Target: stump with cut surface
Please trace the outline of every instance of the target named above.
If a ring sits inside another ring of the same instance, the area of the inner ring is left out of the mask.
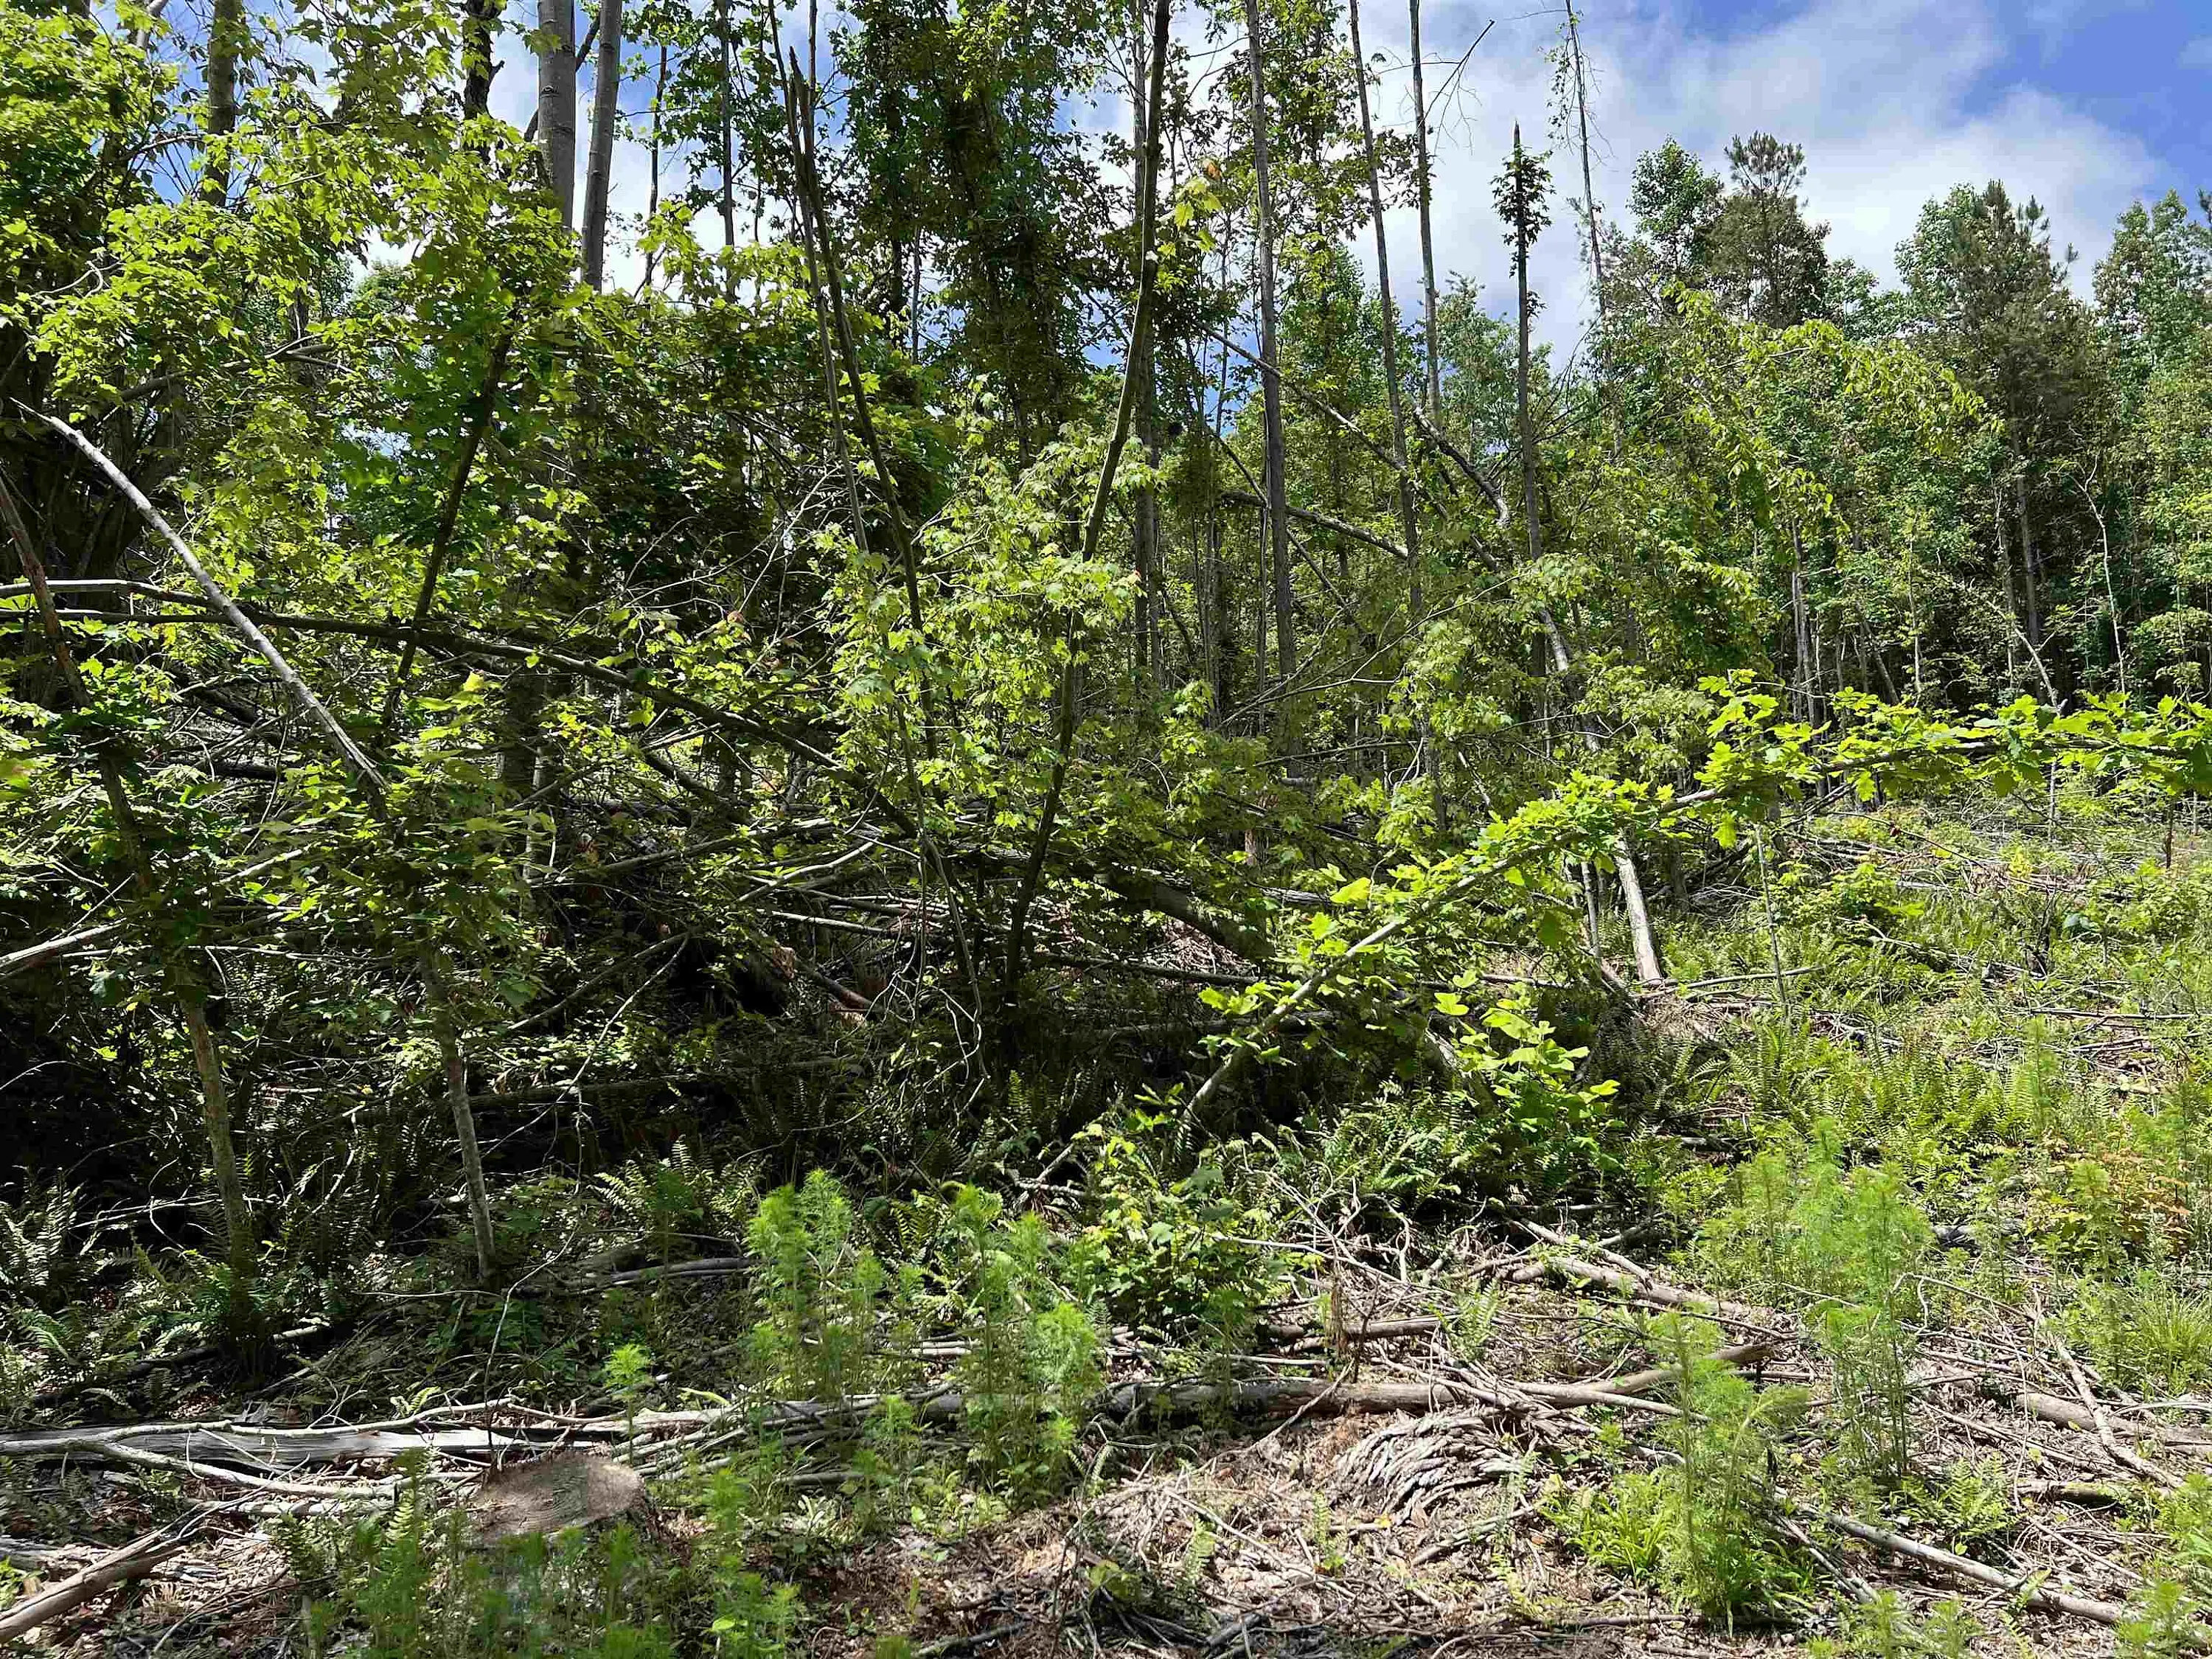
[[[643,1481],[635,1470],[603,1455],[572,1450],[524,1464],[511,1465],[489,1475],[469,1504],[476,1539],[485,1545],[533,1534],[545,1534],[649,1510],[650,1504]]]

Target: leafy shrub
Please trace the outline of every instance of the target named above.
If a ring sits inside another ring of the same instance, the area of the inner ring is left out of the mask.
[[[1075,1242],[1069,1267],[1075,1285],[1131,1322],[1182,1334],[1238,1316],[1250,1319],[1272,1297],[1285,1273],[1282,1256],[1250,1241],[1271,1236],[1277,1218],[1238,1164],[1242,1146],[1233,1142],[1206,1148],[1184,1176],[1168,1174],[1159,1115],[1133,1112],[1121,1123],[1093,1125],[1081,1137],[1090,1144],[1088,1221]]]

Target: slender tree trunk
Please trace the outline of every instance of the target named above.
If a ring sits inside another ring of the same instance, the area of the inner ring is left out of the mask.
[[[1431,216],[1431,183],[1421,31],[1421,0],[1409,0],[1413,126],[1416,148],[1419,222],[1423,278],[1427,410],[1431,423],[1442,430],[1440,358]],[[1421,604],[1417,588],[1413,599],[1413,609],[1418,613]]]
[[[2021,543],[2021,561],[2027,636],[2039,654],[2045,643],[2039,605],[2039,567],[2030,520],[2026,471],[2024,467],[2017,483],[2017,502]]]
[[[582,234],[583,280],[595,292],[604,287],[612,160],[622,80],[623,0],[599,0],[598,45]]]
[[[1530,335],[1531,311],[1528,275],[1529,225],[1526,214],[1516,213],[1513,229],[1517,290],[1516,332],[1516,420],[1522,488],[1522,503],[1528,555],[1532,566],[1540,562],[1542,552],[1538,510],[1535,440],[1530,403]],[[1516,123],[1514,131],[1514,167],[1518,177],[1524,161],[1520,131]],[[1559,646],[1557,626],[1553,630],[1555,646]]]
[[[1136,631],[1136,666],[1140,684],[1157,684],[1158,664],[1158,549],[1157,544],[1157,500],[1149,482],[1139,488],[1132,504],[1132,551],[1138,586],[1134,618]],[[1145,0],[1131,0],[1133,64],[1133,155],[1140,160],[1149,154]],[[1137,440],[1149,465],[1158,463],[1158,450],[1153,418],[1153,382],[1149,342],[1145,344],[1142,359],[1133,362],[1132,371],[1138,378],[1139,392],[1134,416]]]
[[[1566,16],[1579,139],[1581,167],[1584,187],[1583,204],[1593,273],[1595,302],[1602,335],[1606,308],[1605,277],[1598,207],[1594,194],[1587,111],[1587,91],[1583,58],[1579,47],[1578,22],[1571,0],[1566,0]]]
[[[553,194],[564,227],[574,224],[576,112],[576,66],[574,0],[538,0],[538,29],[546,42],[538,54],[538,135],[549,187]]]
[[[422,955],[426,997],[430,1009],[434,1039],[440,1054],[447,1101],[453,1121],[479,1279],[489,1280],[494,1263],[495,1239],[488,1199],[488,1193],[468,1085],[467,1069],[459,1044],[449,989],[434,950],[426,948]]]
[[[1802,536],[1798,526],[1793,522],[1790,528],[1791,549],[1790,585],[1800,718],[1808,722],[1814,719],[1816,670],[1812,650],[1804,579]]]
[[[1535,439],[1530,402],[1530,298],[1528,261],[1531,236],[1527,214],[1516,210],[1513,227],[1517,293],[1516,421],[1521,453],[1522,491],[1528,556],[1532,567],[1542,559],[1541,528],[1539,523]],[[1666,976],[1635,859],[1624,835],[1615,835],[1613,849],[1640,977],[1645,983],[1662,982]],[[1573,662],[1557,616],[1547,606],[1540,612],[1564,697],[1572,695],[1566,684]],[[1513,164],[1516,178],[1521,176],[1524,157],[1518,124],[1514,131]],[[1598,734],[1586,723],[1581,727],[1584,746],[1594,752],[1601,747]]]
[[[495,68],[495,40],[504,0],[465,0],[460,48],[462,82],[461,112],[464,120],[479,119],[489,113],[489,100]]]
[[[715,0],[714,24],[720,54],[717,109],[719,149],[720,192],[719,204],[726,252],[734,248],[735,226],[733,182],[733,137],[730,94],[733,71],[728,0]]]
[[[2014,622],[2012,635],[2025,636],[2027,625],[2018,588],[2018,580],[2008,540],[2004,484],[2000,480],[1993,489],[1993,520],[1997,546],[1997,562],[2003,574],[2008,609]],[[2008,635],[2006,646],[2008,682],[2017,679],[2019,670],[2017,639]],[[1919,678],[1916,668],[1916,684]]]
[[[1349,32],[1358,88],[1376,255],[1382,337],[1382,362],[1393,422],[1393,451],[1401,530],[1408,567],[1409,605],[1417,604],[1420,586],[1418,513],[1409,463],[1403,391],[1398,371],[1396,317],[1365,63],[1360,35],[1358,0],[1348,0]],[[1410,624],[1418,628],[1419,620],[1417,610],[1409,614]]]
[[[662,152],[663,103],[667,82],[668,50],[665,46],[659,48],[651,118],[649,182],[647,223],[649,231],[659,207]],[[656,251],[647,239],[642,288],[651,289],[656,262]]]
[[[237,128],[239,111],[238,69],[240,56],[248,43],[249,31],[245,0],[214,0],[210,18],[205,70],[207,97],[206,131],[210,143],[202,180],[203,198],[217,207],[227,205],[233,174],[229,143]]]
[[[1272,570],[1279,677],[1286,685],[1295,672],[1297,647],[1286,495],[1286,459],[1276,334],[1277,305],[1273,238],[1274,234],[1261,21],[1259,0],[1245,0],[1249,68],[1249,108],[1252,130],[1255,196],[1255,253],[1258,274],[1266,485],[1268,505],[1267,529],[1269,567]]]

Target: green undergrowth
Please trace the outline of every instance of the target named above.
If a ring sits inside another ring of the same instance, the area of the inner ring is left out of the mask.
[[[1809,1630],[1836,1656],[1962,1655],[1998,1613],[1888,1597],[1839,1613],[1832,1565],[1850,1546],[1798,1517],[1820,1508],[1860,1516],[1993,1563],[2033,1547],[2006,1460],[1942,1434],[1914,1379],[1994,1329],[2060,1334],[2103,1386],[2158,1398],[2212,1387],[2212,1042],[2193,1016],[2212,956],[2212,883],[2200,865],[2144,863],[2117,830],[2063,804],[2060,821],[1964,824],[1904,808],[1772,838],[1765,880],[1726,915],[1668,926],[1670,963],[1681,979],[1722,978],[1724,1000],[1613,1024],[1577,994],[1439,995],[1433,1019],[1457,1057],[1225,1129],[1196,1122],[1176,1093],[1110,1103],[1077,1126],[1066,1158],[1018,1138],[990,1141],[998,1177],[915,1189],[819,1169],[787,1182],[759,1155],[690,1137],[587,1176],[543,1175],[498,1192],[494,1222],[508,1285],[477,1291],[459,1241],[373,1249],[324,1271],[296,1243],[272,1243],[267,1318],[347,1326],[316,1370],[404,1409],[512,1389],[636,1419],[658,1407],[720,1406],[729,1425],[659,1481],[664,1512],[681,1524],[477,1551],[424,1484],[376,1526],[292,1534],[317,1651],[412,1655],[793,1652],[824,1614],[811,1577],[874,1539],[921,1536],[944,1547],[1117,1474],[1121,1427],[1101,1418],[1113,1337],[1134,1343],[1150,1377],[1236,1378],[1285,1307],[1326,1312],[1335,1288],[1318,1239],[1416,1262],[1451,1243],[1424,1292],[1462,1364],[1529,1364],[1512,1296],[1456,1262],[1502,1218],[1567,1213],[1586,1237],[1640,1223],[1638,1252],[1679,1279],[1797,1321],[1814,1376],[1784,1383],[1715,1357],[1741,1334],[1673,1318],[1607,1325],[1613,1353],[1678,1370],[1674,1417],[1613,1423],[1542,1502],[1544,1518],[1593,1564],[1721,1628],[1778,1622]],[[16,1416],[147,1410],[171,1384],[146,1358],[202,1340],[226,1287],[199,1257],[133,1250],[69,1188],[50,1188],[0,1215],[13,1343],[0,1349],[0,1393]],[[2212,1610],[2212,1489],[2200,1480],[2133,1513],[2142,1578],[2120,1643],[2127,1656],[2182,1652]],[[759,1415],[789,1401],[835,1407],[802,1431]],[[1218,1540],[1209,1531],[1184,1566],[1194,1586]],[[1015,1084],[1005,1123],[1042,1109]],[[1333,1517],[1312,1546],[1324,1558],[1342,1541]],[[710,1275],[659,1273],[707,1257]],[[949,1387],[958,1410],[923,1409]]]

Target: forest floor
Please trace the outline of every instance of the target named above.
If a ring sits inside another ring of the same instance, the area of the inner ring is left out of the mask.
[[[49,1340],[0,1445],[0,1629],[118,1550],[125,1571],[36,1625],[47,1650],[123,1655],[814,1653],[820,1655],[1647,1653],[2177,1653],[2201,1644],[2212,1578],[2212,1292],[2201,1272],[2212,1237],[2212,874],[2193,836],[2097,816],[1965,823],[1894,809],[1820,820],[1790,840],[1775,888],[1711,891],[1667,937],[1680,989],[1643,998],[1593,1058],[1632,1075],[1579,1181],[1546,1196],[1481,1182],[1457,1122],[1395,1094],[1346,1122],[1176,1160],[1146,1156],[1140,1130],[1095,1136],[1012,1194],[902,1225],[810,1188],[782,1219],[797,1278],[772,1270],[775,1238],[710,1224],[736,1178],[686,1156],[605,1182],[541,1181],[506,1195],[501,1222],[536,1240],[543,1264],[501,1291],[472,1291],[444,1257],[362,1262],[343,1317],[289,1340],[274,1382],[234,1392],[211,1355],[94,1342],[100,1310]],[[1064,1337],[1028,1291],[1084,1242],[1170,1316],[1108,1325],[1076,1407]],[[483,1540],[586,1522],[550,1542]],[[586,1479],[586,1456],[644,1477]]]

